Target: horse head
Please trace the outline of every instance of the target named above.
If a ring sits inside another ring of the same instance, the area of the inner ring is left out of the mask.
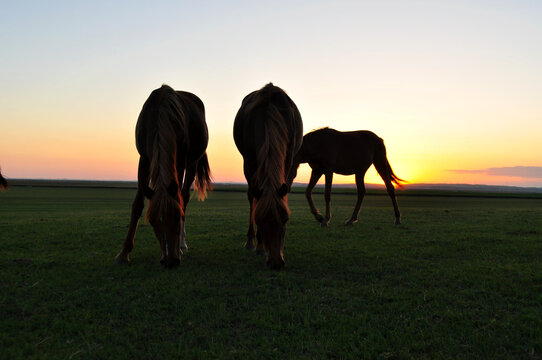
[[[286,230],[286,224],[289,219],[289,210],[287,204],[287,195],[289,188],[285,183],[273,194],[269,194],[258,189],[253,190],[256,200],[256,205],[254,215],[254,220],[258,229],[258,236],[261,240],[267,254],[267,265],[273,269],[281,269],[285,264],[283,252],[284,248],[284,241]]]
[[[160,246],[162,253],[161,263],[167,268],[170,268],[179,265],[182,252],[180,246],[180,242],[182,218],[182,201],[179,192],[179,188],[177,183],[173,181],[167,188],[159,189],[154,191],[150,199],[147,217],[152,226]]]

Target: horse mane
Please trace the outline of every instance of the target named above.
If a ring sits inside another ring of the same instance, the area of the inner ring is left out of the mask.
[[[261,196],[257,203],[254,214],[255,218],[263,218],[266,214],[271,213],[280,223],[281,217],[280,208],[283,213],[289,214],[289,209],[286,200],[279,195],[279,188],[286,183],[285,159],[287,151],[288,135],[287,119],[283,117],[276,103],[277,97],[283,97],[282,101],[288,104],[289,100],[283,90],[270,83],[256,93],[251,103],[247,106],[246,113],[249,113],[260,110],[262,119],[264,137],[256,155],[258,166],[255,175],[257,189],[261,191]]]
[[[176,165],[177,163],[177,140],[178,134],[184,134],[185,124],[185,114],[179,98],[175,91],[170,87],[166,85],[162,85],[160,89],[155,90],[148,99],[156,102],[157,112],[155,121],[156,125],[152,149],[152,157],[150,167],[150,186],[154,192],[152,199],[150,200],[146,215],[147,220],[155,220],[173,213],[173,210],[178,210],[183,213],[182,199],[179,193],[179,182]]]
[[[338,132],[337,130],[329,127],[330,126],[324,126],[326,127],[321,127],[311,131],[310,133],[330,132]]]

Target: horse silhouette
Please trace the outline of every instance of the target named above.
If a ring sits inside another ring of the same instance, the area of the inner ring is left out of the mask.
[[[401,217],[397,202],[393,182],[400,188],[405,181],[395,175],[386,156],[386,150],[383,140],[371,131],[361,131],[341,132],[327,127],[310,132],[304,136],[302,146],[294,160],[294,169],[289,180],[290,186],[296,174],[299,164],[307,162],[312,169],[311,177],[305,192],[312,214],[322,226],[327,226],[331,218],[330,202],[333,173],[348,175],[355,174],[355,180],[357,188],[357,201],[351,217],[345,224],[350,225],[358,221],[358,214],[366,191],[364,181],[365,174],[369,167],[373,164],[384,182],[388,193],[392,201],[395,214],[395,224],[400,224]],[[324,195],[326,206],[325,218],[314,205],[312,197],[312,190],[322,175],[325,175],[325,191]]]
[[[267,263],[271,268],[280,269],[285,265],[283,253],[286,223],[289,219],[289,210],[287,200],[287,195],[290,189],[287,184],[294,157],[301,145],[302,140],[303,128],[301,116],[295,104],[283,90],[270,83],[261,89],[251,93],[244,98],[235,119],[234,126],[234,138],[236,145],[244,160],[244,172],[248,185],[248,199],[250,207],[250,215],[249,226],[245,248],[254,250],[254,237],[258,240],[256,250],[256,254],[267,254]],[[257,226],[257,234],[253,225]]]
[[[153,227],[156,236],[159,242],[162,253],[161,263],[168,268],[179,264],[183,249],[187,249],[186,243],[185,214],[190,195],[190,188],[195,179],[195,189],[200,199],[205,198],[207,190],[212,188],[206,148],[208,143],[208,132],[205,120],[204,106],[201,100],[194,94],[182,91],[176,91],[164,84],[162,87],[153,91],[143,106],[136,125],[136,146],[140,155],[138,171],[138,188],[132,207],[129,229],[121,251],[116,257],[116,263],[127,263],[134,244],[134,239],[138,222],[144,207],[144,198],[149,199],[146,217]]]

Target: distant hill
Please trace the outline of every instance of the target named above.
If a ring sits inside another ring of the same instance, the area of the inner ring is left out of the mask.
[[[408,184],[404,186],[406,192],[415,191],[435,191],[458,192],[471,192],[500,193],[505,194],[509,193],[522,194],[542,194],[542,187],[525,187],[503,186],[460,184]],[[11,186],[61,187],[76,187],[99,188],[137,188],[137,182],[133,181],[108,181],[86,180],[79,180],[57,179],[53,180],[39,179],[9,179]],[[240,190],[245,189],[246,183],[218,183],[213,184],[216,190]],[[355,184],[333,184],[333,189],[342,189],[347,190],[356,188]],[[366,184],[367,190],[385,190],[384,185],[378,184]],[[305,188],[308,184],[295,182],[292,186],[297,189]],[[319,192],[324,186],[318,184],[316,188]]]
[[[491,192],[514,193],[542,193],[542,187],[526,187],[506,186],[484,185],[462,184],[410,184],[405,187],[406,189],[411,190],[435,190],[458,191],[472,191]]]
[[[484,185],[462,184],[408,184],[404,186],[404,190],[423,190],[461,192],[479,192],[506,193],[542,193],[542,187],[526,187],[504,186]],[[355,189],[357,185],[353,184],[333,184],[333,188]],[[366,184],[366,189],[384,190],[385,186],[381,184]],[[293,187],[305,187],[307,184],[299,183],[294,183]],[[315,187],[323,187],[323,185],[318,185]]]

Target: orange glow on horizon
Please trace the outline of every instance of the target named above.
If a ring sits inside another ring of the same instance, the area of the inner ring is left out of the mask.
[[[58,147],[45,147],[39,145],[33,148],[27,145],[21,150],[6,153],[1,165],[6,176],[13,178],[74,179],[101,180],[120,180],[135,181],[137,177],[137,165],[139,157],[132,139],[127,138],[122,142],[104,142],[98,153],[93,146],[75,145],[76,141],[57,141]],[[423,162],[409,162],[406,157],[400,156],[396,158],[389,155],[389,160],[396,175],[409,182],[405,185],[423,183],[509,185],[523,185],[527,180],[519,177],[490,175],[476,169],[480,168],[474,160],[457,156],[426,155]],[[243,172],[243,160],[231,138],[219,138],[214,142],[210,142],[207,151],[214,182],[222,183],[246,183]],[[300,164],[295,183],[308,184],[312,169],[306,164]],[[365,184],[383,184],[382,180],[372,165],[365,175]],[[333,184],[355,184],[354,175],[345,176],[334,174]],[[534,178],[528,186],[540,186]],[[492,163],[488,161],[486,169],[499,162]],[[324,184],[324,177],[320,178],[319,184]],[[454,170],[468,169],[462,172],[453,171]]]

